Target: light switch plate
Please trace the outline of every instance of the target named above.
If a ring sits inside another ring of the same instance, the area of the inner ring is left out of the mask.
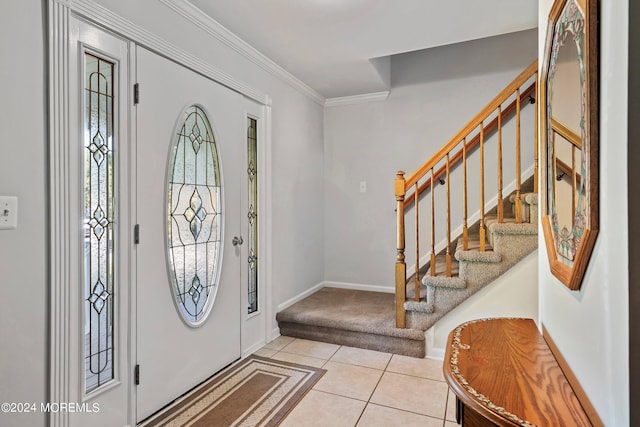
[[[17,227],[18,205],[18,201],[17,197],[11,196],[0,196],[0,230],[5,229],[16,229]]]

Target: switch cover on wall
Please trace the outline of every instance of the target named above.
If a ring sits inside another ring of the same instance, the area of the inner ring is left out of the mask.
[[[17,229],[17,213],[18,201],[17,197],[9,196],[0,196],[0,229]]]

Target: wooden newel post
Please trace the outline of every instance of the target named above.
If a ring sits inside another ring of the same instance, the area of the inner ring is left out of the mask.
[[[404,220],[405,216],[404,211],[405,189],[405,184],[404,171],[398,171],[396,177],[394,184],[394,191],[397,203],[397,254],[395,268],[395,288],[396,318],[396,328],[405,328],[405,320],[404,303],[406,299],[406,277],[405,248],[405,227]]]

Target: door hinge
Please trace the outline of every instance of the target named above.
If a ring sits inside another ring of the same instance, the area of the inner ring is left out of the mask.
[[[135,83],[133,87],[133,93],[134,101],[134,105],[137,105],[139,102],[139,83]]]
[[[140,240],[140,228],[139,224],[136,224],[134,227],[134,244],[139,244]]]
[[[134,369],[134,385],[139,385],[140,383],[140,366],[141,365],[137,364]]]

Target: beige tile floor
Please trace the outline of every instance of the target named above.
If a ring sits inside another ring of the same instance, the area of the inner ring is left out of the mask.
[[[451,427],[458,426],[455,422],[455,398],[443,378],[441,360],[419,359],[398,355],[288,337],[279,337],[255,353],[260,356],[323,368],[327,371],[313,388],[284,420],[281,426],[286,427],[312,426],[325,427],[363,427],[392,426]]]

